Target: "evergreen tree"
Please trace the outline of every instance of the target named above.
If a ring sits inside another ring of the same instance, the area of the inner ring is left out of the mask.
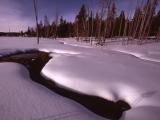
[[[152,36],[156,36],[158,31],[159,31],[160,25],[160,11],[158,11],[157,15],[153,17],[152,25],[151,26],[150,35]]]
[[[31,28],[29,26],[28,29],[26,33],[29,38],[31,35]]]
[[[83,37],[87,36],[86,35],[86,28],[87,28],[86,24],[87,18],[87,14],[85,5],[82,5],[82,6],[77,16],[76,15],[76,19],[77,31],[78,31],[77,35]]]
[[[98,13],[97,11],[94,23],[95,28],[94,26],[94,33],[96,38],[98,38],[100,26],[100,18]]]
[[[142,11],[140,7],[137,7],[135,11],[134,18],[133,16],[133,21],[132,34],[133,38],[137,38],[139,33],[140,28],[142,19]]]
[[[41,20],[39,24],[38,23],[39,29],[39,35],[40,37],[44,37],[44,29],[43,22]]]
[[[63,38],[73,36],[73,26],[70,22],[69,24],[66,20],[65,21],[61,15],[60,22],[60,23],[58,27],[58,33],[57,31],[58,37],[62,37]]]
[[[119,30],[118,34],[119,36],[123,36],[123,34],[125,23],[125,14],[123,10],[122,10],[119,17],[119,22],[120,20],[119,25]]]
[[[44,16],[44,33],[45,33],[44,37],[49,37],[50,29],[50,24],[47,16]]]

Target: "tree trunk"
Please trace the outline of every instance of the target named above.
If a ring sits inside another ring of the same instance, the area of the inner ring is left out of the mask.
[[[38,19],[38,15],[37,4],[37,0],[33,0],[34,8],[35,16],[36,20],[37,32],[37,44],[39,44],[39,30]]]

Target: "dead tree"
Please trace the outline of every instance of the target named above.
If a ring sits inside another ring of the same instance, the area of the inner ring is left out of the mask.
[[[106,40],[107,32],[108,34],[111,28],[110,27],[110,22],[112,21],[108,20],[111,18],[109,18],[111,15],[111,6],[110,8],[112,1],[110,0],[102,0],[100,1],[101,7],[100,16],[101,14],[100,20],[99,35],[98,36],[99,42],[102,46],[103,43],[105,43],[105,38]],[[104,18],[106,18],[105,21],[104,28],[102,32],[102,23]]]
[[[143,31],[146,25],[145,26],[148,16],[148,12],[150,14],[151,1],[149,0],[147,0],[147,3],[145,3],[143,17],[142,15],[142,20],[139,33],[139,40],[138,44],[142,44],[142,40],[144,37],[143,33],[145,32]]]
[[[76,16],[75,23],[74,27],[77,40],[78,42],[79,40],[79,34],[78,21]]]
[[[84,37],[85,41],[89,41],[88,40],[90,41],[90,20],[89,22],[90,18],[90,10],[89,5],[86,5],[86,17],[84,21],[83,19],[84,31]]]
[[[153,15],[154,15],[157,4],[158,0],[154,0],[151,4],[151,7],[149,11],[149,15],[146,21],[146,23],[144,27],[144,32],[143,30],[142,36],[148,36],[149,34],[150,29],[152,22]]]
[[[99,11],[100,17],[98,26],[97,30],[98,28],[98,37],[97,35],[98,40],[98,44],[102,45],[102,24],[105,14],[105,9],[106,11],[105,6],[105,4],[106,0],[100,0],[100,13]]]
[[[91,46],[92,44],[93,40],[93,36],[94,22],[94,16],[92,11],[91,10],[89,21],[89,38]]]
[[[145,2],[144,10],[144,14],[142,19],[142,23],[140,28],[139,41],[140,39],[139,44],[142,44],[144,38],[146,38],[148,36],[150,28],[152,21],[153,16],[156,8],[157,6],[158,0],[147,0],[146,4]]]
[[[128,45],[129,36],[129,32],[128,31],[130,27],[130,23],[131,9],[130,8],[131,4],[131,0],[129,0],[128,3],[128,12],[129,10],[126,21],[125,20],[125,24],[123,36],[128,36],[127,39],[127,43]],[[126,40],[123,40],[122,43],[122,44],[126,44],[125,43]]]
[[[138,29],[141,23],[142,17],[142,13],[141,9],[143,5],[143,4],[142,0],[140,5],[140,0],[137,0],[137,4],[134,16],[133,27],[132,37],[135,39],[136,37],[137,39],[139,32],[138,34]]]
[[[36,23],[37,31],[36,29],[37,35],[37,44],[39,44],[39,31],[38,18],[38,5],[37,0],[33,0],[34,11],[35,13]]]
[[[59,15],[56,9],[55,20],[55,28],[54,39],[58,38],[57,37],[58,28],[59,20]]]
[[[118,36],[121,36],[124,28],[125,20],[125,14],[123,10],[122,9],[120,16],[119,15],[120,21],[120,23],[118,32]]]
[[[111,13],[111,25],[112,23],[111,28],[110,38],[112,38],[114,35],[115,26],[116,20],[115,21],[116,14],[116,10],[115,3],[112,4]]]

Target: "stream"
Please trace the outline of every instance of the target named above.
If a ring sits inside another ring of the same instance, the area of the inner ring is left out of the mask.
[[[30,74],[31,79],[35,82],[40,84],[46,87],[52,91],[62,96],[66,97],[75,101],[79,103],[85,107],[89,110],[99,115],[108,119],[115,120],[119,120],[123,114],[123,112],[127,111],[127,110],[131,109],[131,106],[129,104],[122,100],[120,100],[116,102],[107,100],[96,96],[92,96],[75,92],[65,88],[60,87],[54,83],[55,82],[46,78],[41,75],[41,71],[46,64],[47,64],[50,59],[55,59],[51,57],[50,58],[49,53],[43,52],[36,50],[29,50],[31,51],[21,52],[17,53],[8,55],[1,57],[0,58],[0,62],[15,62],[24,65],[28,70]]]

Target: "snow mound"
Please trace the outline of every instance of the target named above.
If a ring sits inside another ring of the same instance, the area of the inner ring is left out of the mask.
[[[35,83],[30,80],[28,71],[22,66],[18,64],[12,63],[1,63],[0,66],[1,70],[0,71],[0,77],[1,75],[0,82],[0,119],[3,120],[51,120],[56,119],[61,120],[59,119],[68,120],[104,120],[104,119],[93,114],[88,111],[78,104],[74,102],[73,101],[60,96],[52,92],[40,85]]]
[[[35,38],[0,38],[0,49],[11,49],[15,50],[20,49],[31,49],[35,48],[44,51],[50,52],[53,58],[46,65],[42,71],[42,74],[46,77],[52,80],[62,87],[63,87],[85,94],[97,96],[113,101],[124,100],[132,106],[132,109],[126,112],[122,118],[126,120],[160,120],[160,101],[160,90],[159,92],[160,79],[160,43],[150,44],[139,46],[134,45],[124,46],[111,45],[106,48],[94,47],[87,47],[81,43],[69,41],[69,38],[66,42],[51,40],[41,40],[39,45],[36,45],[36,41]],[[16,66],[9,64],[1,64],[0,67],[6,68],[0,71],[1,76],[0,81],[0,97],[2,98],[0,101],[0,105],[3,110],[0,109],[0,115],[5,116],[4,120],[10,117],[23,119],[23,115],[27,118],[44,118],[44,117],[67,112],[64,110],[73,111],[72,107],[80,112],[80,118],[75,119],[101,119],[85,110],[75,103],[61,97],[54,98],[59,95],[57,95],[30,81],[26,74],[19,73],[14,73]],[[19,114],[13,110],[22,112]],[[13,44],[8,44],[11,40]],[[24,110],[24,105],[27,110]]]

